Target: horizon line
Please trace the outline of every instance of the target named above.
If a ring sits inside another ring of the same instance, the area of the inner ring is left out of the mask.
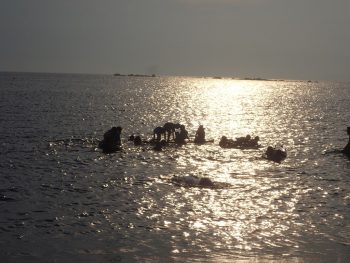
[[[206,75],[162,75],[154,74],[155,76],[153,77],[172,77],[195,78],[203,78],[229,80],[227,79],[234,80],[240,80],[263,81],[287,81],[304,82],[302,81],[311,82],[335,82],[346,83],[350,82],[349,80],[344,81],[338,80],[329,80],[307,79],[298,79],[276,78],[252,77],[228,76],[224,76],[214,75],[210,76]],[[60,75],[94,75],[118,77],[119,76],[114,74],[120,74],[119,77],[149,77],[153,75],[153,74],[129,73],[123,74],[125,73],[89,73],[67,72],[62,72],[40,71],[16,71],[0,70],[0,74],[4,73],[11,74],[50,74],[55,75],[53,74]]]

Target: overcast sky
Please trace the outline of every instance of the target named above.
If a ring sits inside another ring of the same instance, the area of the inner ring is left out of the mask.
[[[334,80],[350,81],[350,0],[144,0],[0,0],[0,71],[61,72],[84,73],[141,73],[165,75],[254,77],[274,78]]]

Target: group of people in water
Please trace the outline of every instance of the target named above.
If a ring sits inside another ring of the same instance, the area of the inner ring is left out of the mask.
[[[171,142],[173,142],[178,145],[186,144],[189,139],[188,133],[184,125],[167,122],[162,126],[156,127],[153,131],[153,138],[149,141],[143,141],[140,135],[131,135],[128,140],[133,142],[135,146],[142,146],[145,142],[155,146],[152,148],[156,151],[161,151],[164,146]],[[103,139],[99,144],[99,148],[103,149],[103,152],[108,153],[114,152],[121,149],[121,135],[122,129],[119,125],[118,127],[113,127],[104,133]],[[249,135],[243,137],[239,137],[234,140],[230,139],[223,135],[218,145],[223,148],[254,149],[261,147],[258,143],[260,139],[258,136],[253,138]],[[220,183],[214,182],[209,178],[205,177],[200,178],[196,176],[188,175],[190,176],[175,176],[170,180],[176,184],[187,187],[202,187],[213,188],[220,187]],[[287,157],[287,152],[283,146],[268,147],[263,156],[267,159],[279,163]],[[199,144],[203,144],[207,142],[205,138],[205,129],[201,124],[196,131],[193,143]],[[347,144],[341,152],[350,157],[350,127],[347,127],[347,133],[349,136],[349,140]]]
[[[169,142],[171,137],[177,144],[182,145],[180,144],[185,144],[187,139],[189,139],[188,135],[188,131],[185,128],[185,126],[178,123],[177,124],[169,122],[168,122],[163,125],[164,126],[159,126],[154,129],[153,132],[153,142],[160,142],[163,135],[165,140],[167,141],[165,142]]]
[[[186,130],[185,126],[178,123],[167,122],[162,126],[156,127],[153,131],[153,138],[148,141],[143,141],[140,135],[135,136],[131,135],[128,140],[133,142],[135,146],[139,146],[145,143],[148,143],[154,146],[153,149],[160,152],[168,143],[173,142],[178,145],[183,145],[187,143],[189,139],[188,131]],[[239,137],[234,140],[232,139],[228,139],[226,136],[222,136],[218,145],[223,148],[252,149],[256,149],[262,146],[258,143],[260,139],[258,135],[253,138],[249,135],[243,137]],[[121,137],[122,127],[118,126],[119,127],[112,127],[111,129],[104,133],[103,139],[99,144],[99,148],[103,149],[103,152],[108,153],[117,151],[121,149]],[[279,163],[287,157],[287,152],[283,146],[268,146],[268,147],[264,155],[265,158]],[[198,144],[203,144],[207,142],[205,136],[205,129],[202,124],[198,126],[193,143]],[[347,132],[349,136],[349,141],[348,143],[341,152],[349,156],[350,156],[350,127],[347,127]],[[213,140],[209,141],[213,143]]]
[[[260,140],[259,136],[256,136],[253,138],[252,139],[250,135],[248,135],[244,137],[239,137],[235,139],[237,140],[229,139],[225,136],[222,136],[220,142],[219,141],[219,146],[223,148],[235,148],[248,149],[252,149],[259,148],[260,146],[258,143],[259,139]]]
[[[189,140],[188,131],[186,130],[184,125],[167,122],[162,126],[156,127],[153,131],[153,138],[149,141],[143,141],[140,135],[135,136],[134,134],[130,136],[128,140],[133,142],[135,146],[140,146],[145,143],[148,143],[154,145],[153,149],[157,151],[161,151],[164,146],[172,140],[174,142],[178,145],[183,145]],[[111,153],[117,151],[121,149],[121,133],[122,129],[119,125],[118,127],[113,127],[104,133],[103,140],[99,144],[99,148],[101,148],[104,153]],[[204,129],[201,124],[196,134],[195,141],[199,143],[205,141],[205,136]]]
[[[148,141],[143,141],[140,135],[135,136],[134,134],[130,136],[128,140],[133,142],[135,146],[140,146],[145,143],[149,144],[154,145],[153,149],[157,151],[161,151],[168,143],[173,142],[178,145],[182,145],[186,144],[189,140],[189,136],[187,131],[184,125],[177,123],[166,122],[163,126],[156,127],[153,131],[153,138]],[[118,127],[113,127],[109,130],[104,133],[103,140],[99,144],[99,148],[101,148],[104,153],[111,153],[117,151],[121,149],[121,133],[122,129],[119,125]],[[195,137],[193,142],[197,144],[202,144],[206,142],[205,137],[205,128],[201,124],[196,132]]]

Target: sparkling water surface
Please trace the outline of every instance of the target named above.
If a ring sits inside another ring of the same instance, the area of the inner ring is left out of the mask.
[[[121,77],[90,75],[76,75],[0,73],[0,140],[1,144],[0,177],[0,256],[4,262],[243,262],[275,261],[310,262],[346,262],[350,256],[350,160],[338,152],[347,142],[346,128],[349,124],[350,84],[333,82],[271,81],[170,77]],[[126,140],[132,133],[141,134],[144,139],[151,138],[154,127],[163,125],[167,121],[183,123],[192,137],[200,123],[206,128],[206,137],[215,142],[202,145],[188,144],[182,147],[168,146],[161,152],[154,152],[148,144],[137,148]],[[96,146],[106,130],[117,125],[123,126],[123,151],[105,155]],[[260,137],[262,148],[255,150],[223,149],[217,145],[222,135],[232,138],[248,135]],[[172,176],[188,176],[208,177],[224,186],[214,189],[176,186],[171,181]],[[280,143],[287,148],[288,158],[280,164],[269,162],[261,157],[267,146]]]

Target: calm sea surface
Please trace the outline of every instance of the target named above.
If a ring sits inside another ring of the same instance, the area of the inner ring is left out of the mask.
[[[110,76],[0,73],[0,262],[256,262],[262,261],[323,262],[348,262],[350,255],[350,160],[338,152],[347,142],[346,127],[350,125],[350,83],[285,81],[256,81],[224,79],[168,77],[116,77]],[[216,140],[211,144],[199,145],[189,144],[182,147],[169,146],[162,152],[153,152],[149,145],[135,147],[126,140],[130,134],[139,133],[145,138],[150,138],[154,127],[162,125],[168,121],[183,123],[192,137],[200,123],[206,128],[206,138]],[[123,151],[105,156],[96,146],[106,129],[118,125],[123,127]],[[222,134],[232,138],[248,135],[260,136],[263,149],[253,150],[222,149],[217,145]],[[226,185],[217,189],[179,187],[171,182],[172,176],[203,176]],[[261,157],[266,147],[279,143],[285,145],[289,157],[281,164],[269,162]]]

